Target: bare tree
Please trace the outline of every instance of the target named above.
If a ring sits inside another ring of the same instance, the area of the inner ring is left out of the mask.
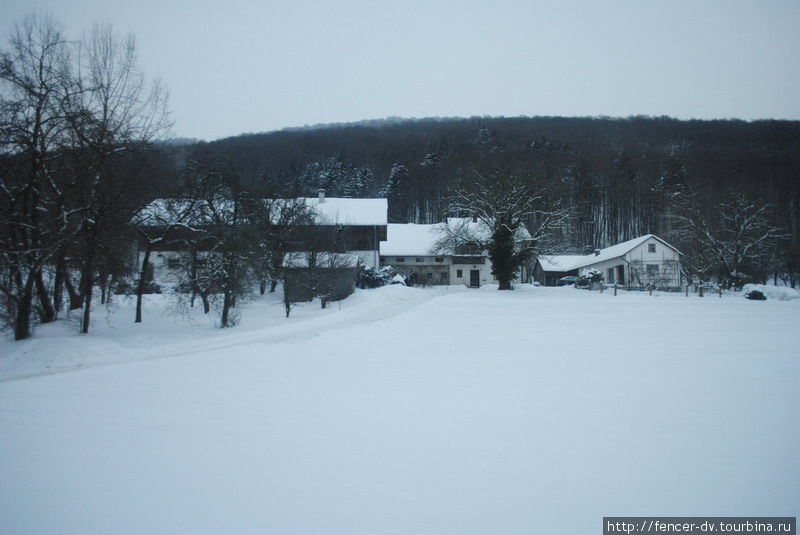
[[[470,226],[446,227],[446,235],[437,245],[436,249],[451,248],[468,243],[473,243],[488,251],[492,266],[492,273],[498,281],[500,290],[508,290],[524,262],[531,257],[537,244],[554,228],[564,223],[569,218],[569,211],[560,206],[560,202],[547,199],[544,190],[535,190],[519,176],[494,170],[482,172],[476,171],[477,178],[471,187],[457,191],[451,200],[451,211],[464,215],[470,215],[482,223],[487,231],[483,233],[468,230]]]
[[[135,187],[135,181],[125,180],[115,171],[118,167],[150,147],[157,138],[166,134],[170,126],[167,92],[158,80],[148,81],[138,66],[135,41],[132,35],[120,39],[110,24],[95,24],[80,43],[76,57],[75,92],[65,102],[68,112],[70,143],[73,150],[74,187],[77,192],[80,218],[81,276],[84,308],[81,332],[88,333],[97,266],[98,249],[103,243],[102,236],[113,217],[118,214],[122,202]]]
[[[721,286],[728,288],[747,277],[764,278],[763,270],[768,261],[764,260],[772,257],[780,240],[786,237],[784,230],[772,222],[773,208],[770,203],[752,199],[740,192],[732,192],[728,199],[711,207],[705,206],[696,194],[686,194],[675,215],[675,228],[674,235],[684,247],[687,267],[703,280],[711,273],[718,275]]]
[[[10,41],[10,49],[0,56],[0,143],[3,179],[0,186],[0,263],[3,271],[0,282],[8,322],[12,325],[17,341],[30,336],[34,293],[38,294],[41,306],[41,321],[55,320],[56,312],[45,288],[43,269],[70,235],[68,231],[70,215],[64,208],[64,192],[58,174],[63,158],[65,135],[64,113],[61,104],[71,94],[70,47],[58,22],[46,15],[37,14],[28,17],[14,27]]]

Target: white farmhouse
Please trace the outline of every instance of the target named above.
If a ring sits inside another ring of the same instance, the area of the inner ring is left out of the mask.
[[[681,270],[681,252],[657,236],[649,234],[603,249],[596,250],[594,254],[561,256],[557,255],[540,255],[534,269],[534,277],[541,283],[548,286],[558,285],[561,277],[582,275],[593,269],[603,274],[604,282],[609,285],[616,284],[633,288],[644,288],[651,285],[664,289],[679,289],[682,283]]]
[[[492,267],[487,251],[477,242],[485,242],[490,231],[482,222],[469,218],[448,218],[447,223],[429,224],[388,224],[387,240],[381,244],[380,266],[390,266],[397,272],[406,276],[411,276],[418,284],[437,285],[460,284],[475,288],[497,281],[491,273]],[[476,242],[467,241],[451,250],[438,250],[437,244],[449,231],[455,230],[465,236],[472,236]],[[525,229],[521,229],[522,239],[531,238]],[[527,270],[523,269],[522,278],[527,277]]]

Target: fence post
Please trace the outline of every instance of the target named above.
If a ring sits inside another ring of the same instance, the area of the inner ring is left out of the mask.
[[[614,288],[614,296],[618,295],[617,294],[617,284],[615,281]]]

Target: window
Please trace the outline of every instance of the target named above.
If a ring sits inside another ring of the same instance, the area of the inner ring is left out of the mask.
[[[459,268],[456,272],[456,277],[458,278],[462,278],[463,276],[463,271],[460,269]]]
[[[646,272],[648,277],[657,277],[659,274],[659,265],[657,264],[647,264],[646,267]]]
[[[448,281],[448,274],[445,272],[441,272],[440,275],[440,281],[441,283],[446,284]]]
[[[176,258],[168,258],[167,261],[167,267],[170,269],[179,269],[181,265],[181,263],[180,259]]]
[[[440,263],[442,263],[444,259],[442,258],[444,257],[436,257],[435,260],[435,262]]]
[[[396,260],[397,263],[403,263],[405,262],[405,258],[403,257],[398,257]]]
[[[421,263],[423,262],[423,258],[418,257],[414,260],[416,261],[414,262]]]
[[[651,253],[655,253],[656,251],[656,244],[652,243],[648,244],[648,252]]]
[[[429,272],[425,275],[427,276],[427,280],[431,281],[432,279],[433,281],[433,273],[431,272]]]
[[[385,257],[380,257],[379,260],[381,263],[385,263],[386,260]]]

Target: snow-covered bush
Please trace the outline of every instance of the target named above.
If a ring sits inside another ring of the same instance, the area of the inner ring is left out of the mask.
[[[756,284],[746,284],[742,289],[743,296],[749,299],[753,299],[747,295],[756,292],[760,292],[766,299],[773,300],[787,301],[794,300],[800,300],[800,292],[789,287],[775,286]]]
[[[406,279],[402,275],[396,274],[391,280],[391,284],[400,284],[405,285],[406,283]]]
[[[587,288],[591,289],[598,285],[603,284],[603,276],[601,272],[597,270],[593,269],[589,269],[581,274],[575,282],[575,286],[579,288]]]
[[[358,288],[365,289],[377,288],[392,283],[395,273],[392,267],[388,266],[377,269],[373,267],[362,265],[357,278],[356,284]]]

